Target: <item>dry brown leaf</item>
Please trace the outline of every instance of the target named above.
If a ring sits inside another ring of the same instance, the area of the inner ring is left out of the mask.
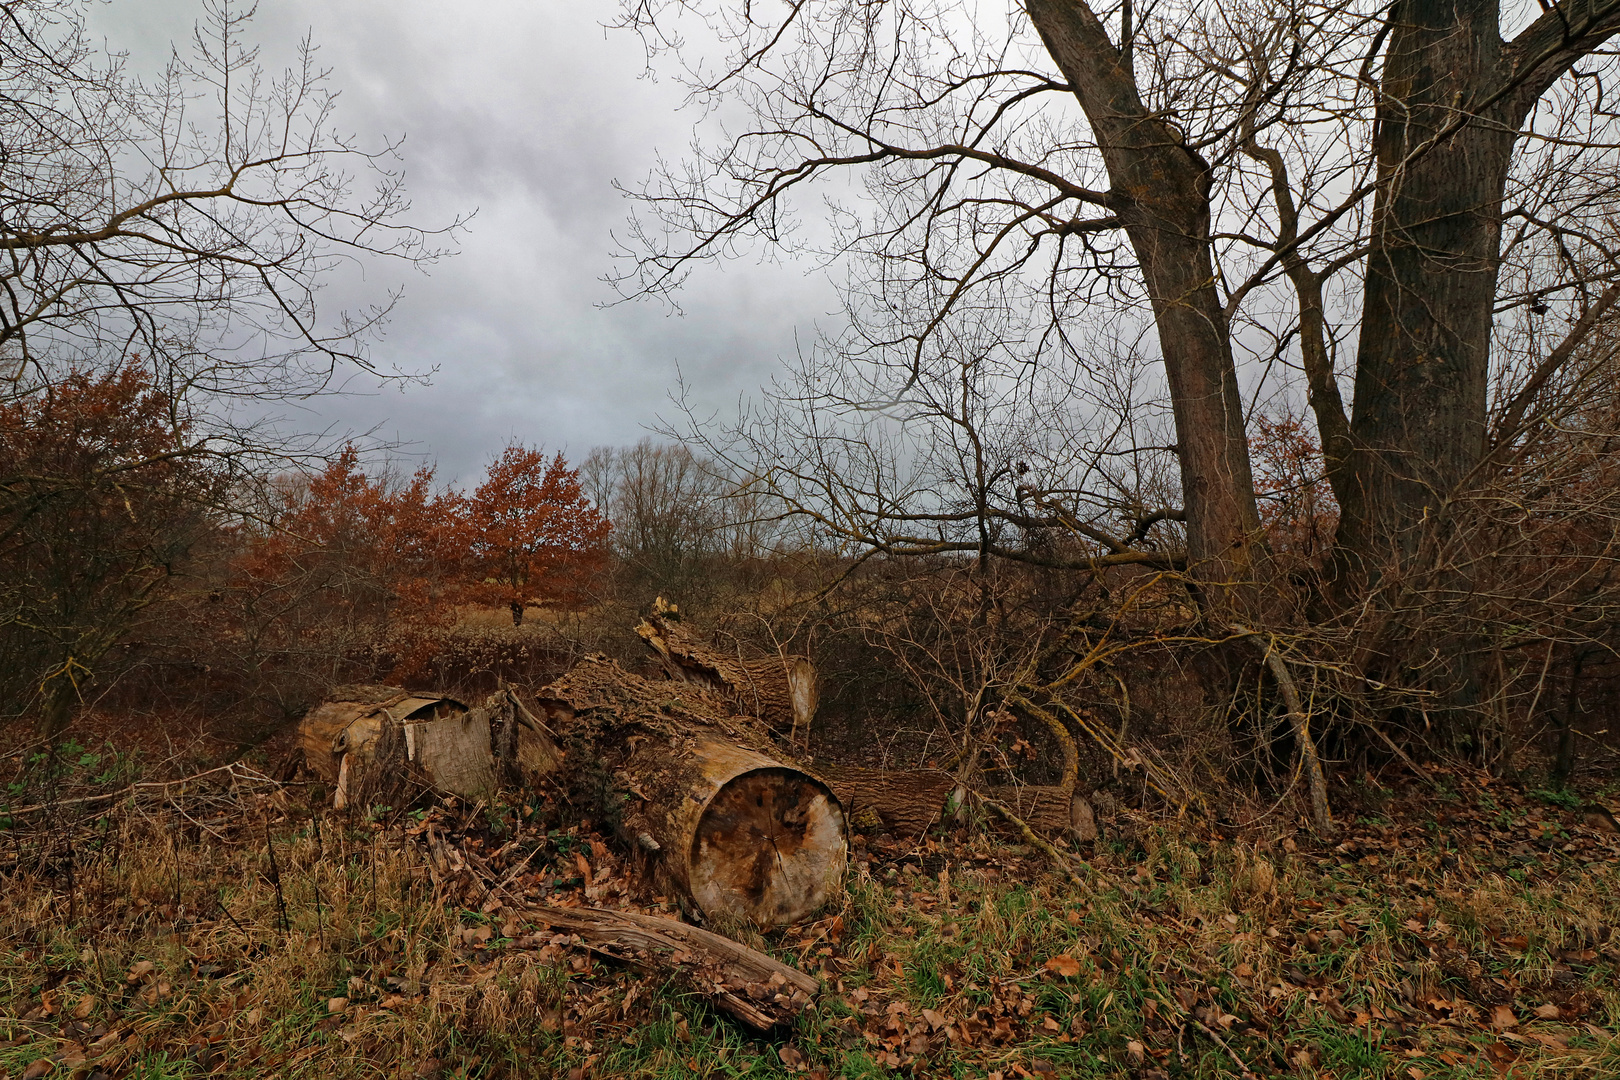
[[[1493,1008],[1490,1021],[1492,1027],[1498,1030],[1505,1030],[1517,1026],[1518,1021],[1511,1007],[1505,1004],[1499,1004]]]
[[[1045,969],[1063,977],[1073,977],[1078,975],[1081,969],[1079,961],[1072,957],[1065,954],[1059,954],[1048,959],[1045,963]]]
[[[1145,1045],[1138,1041],[1132,1040],[1127,1043],[1127,1055],[1131,1064],[1136,1065],[1141,1065],[1145,1057]]]

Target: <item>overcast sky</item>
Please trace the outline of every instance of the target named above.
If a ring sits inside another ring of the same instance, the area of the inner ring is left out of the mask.
[[[594,445],[632,443],[671,408],[667,397],[680,371],[705,406],[728,411],[759,386],[835,304],[824,278],[804,268],[741,263],[696,275],[681,298],[682,316],[652,302],[602,307],[616,297],[600,279],[613,267],[614,232],[623,235],[629,207],[611,185],[644,177],[658,151],[678,158],[691,139],[693,121],[672,84],[642,79],[642,51],[634,37],[601,29],[614,5],[543,0],[479,0],[475,4],[419,0],[261,0],[254,30],[269,67],[285,66],[299,37],[310,32],[342,95],[337,125],[373,143],[405,135],[405,165],[417,223],[432,225],[477,210],[457,255],[423,274],[371,276],[371,298],[390,284],[404,284],[405,296],[374,355],[382,365],[435,373],[429,386],[380,390],[372,379],[351,382],[366,395],[324,402],[308,423],[377,432],[439,462],[443,478],[471,478],[512,438],[564,451],[577,461]],[[94,18],[113,46],[130,49],[136,69],[156,70],[171,40],[184,41],[200,12],[200,0],[115,0]]]

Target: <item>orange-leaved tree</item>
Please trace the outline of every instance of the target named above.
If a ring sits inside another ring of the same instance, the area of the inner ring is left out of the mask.
[[[192,551],[216,528],[213,508],[226,492],[229,477],[221,456],[193,437],[186,413],[133,358],[102,374],[72,368],[51,384],[9,390],[0,400],[0,721],[37,708],[43,737],[53,741],[66,725],[86,678],[109,679],[117,656],[115,648],[151,605],[166,597]]]
[[[235,604],[225,615],[244,651],[238,666],[262,675],[255,693],[274,695],[279,672],[322,672],[329,681],[346,675],[351,651],[377,645],[390,629],[405,625],[418,629],[448,622],[462,596],[464,502],[456,493],[435,488],[433,468],[423,467],[404,480],[389,473],[369,477],[362,469],[358,450],[347,445],[314,476],[283,479],[275,496],[271,527],[247,538],[234,565],[228,592]]]
[[[540,602],[567,604],[581,602],[595,577],[605,568],[610,523],[583,493],[577,469],[571,469],[560,453],[547,458],[543,451],[514,443],[502,452],[466,504],[467,547],[477,580],[474,591],[477,599],[509,606],[515,626],[521,624],[525,606]]]

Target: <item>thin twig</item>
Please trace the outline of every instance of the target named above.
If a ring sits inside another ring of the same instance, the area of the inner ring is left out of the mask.
[[[1259,1080],[1243,1060],[1209,1026],[1195,1018],[1190,1018],[1190,1022],[1202,1033],[1220,1047],[1237,1067],[1245,1080]]]
[[[1017,830],[1024,841],[1044,854],[1065,876],[1071,883],[1084,890],[1090,891],[1091,886],[1081,875],[1076,872],[1068,858],[1051,844],[1037,835],[1025,821],[1004,805],[977,792],[980,803],[994,812]]]

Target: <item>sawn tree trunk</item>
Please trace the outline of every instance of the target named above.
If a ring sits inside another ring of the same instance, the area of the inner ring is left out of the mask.
[[[600,810],[625,841],[653,858],[659,870],[708,916],[725,915],[766,927],[797,922],[817,911],[837,892],[847,861],[846,825],[840,803],[825,783],[782,758],[763,729],[750,719],[728,715],[726,703],[695,686],[645,680],[601,658],[587,660],[538,694],[540,705],[575,763],[569,783]]]

